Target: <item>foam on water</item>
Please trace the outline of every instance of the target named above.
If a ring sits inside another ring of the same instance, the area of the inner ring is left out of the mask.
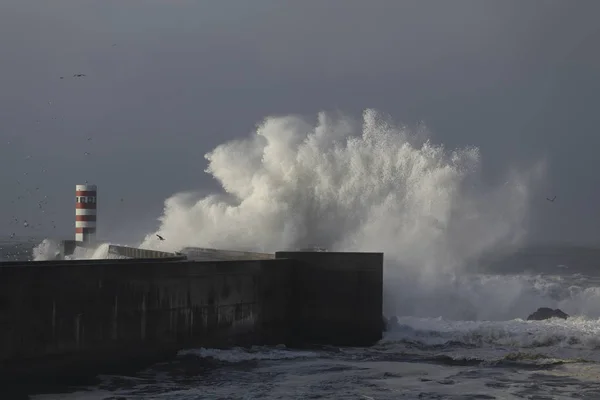
[[[255,346],[250,349],[241,348],[237,348],[225,350],[219,349],[210,349],[202,348],[179,351],[178,356],[196,356],[202,358],[210,358],[220,361],[234,363],[246,361],[261,360],[285,360],[290,359],[313,358],[318,357],[318,353],[310,351],[300,351],[288,350],[284,348],[276,348],[259,346]]]
[[[467,347],[502,346],[518,348],[525,348],[551,346],[565,346],[577,348],[596,349],[600,346],[600,320],[592,320],[579,317],[570,318],[566,320],[558,319],[552,319],[544,321],[527,321],[520,319],[508,321],[453,321],[440,318],[428,318],[400,317],[387,334],[382,343],[386,343],[409,340],[431,346],[450,344],[460,344]]]

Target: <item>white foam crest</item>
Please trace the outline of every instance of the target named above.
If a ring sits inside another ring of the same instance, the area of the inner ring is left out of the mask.
[[[422,126],[412,129],[394,123],[374,110],[365,110],[361,124],[348,117],[320,113],[316,125],[296,116],[272,117],[266,119],[251,137],[222,144],[206,155],[208,162],[207,172],[219,182],[224,192],[202,197],[188,192],[177,194],[166,200],[159,230],[146,236],[140,247],[168,251],[177,251],[186,246],[212,247],[267,252],[316,246],[342,251],[384,251],[386,261],[386,304],[398,304],[396,295],[415,290],[440,304],[448,302],[434,291],[443,281],[442,272],[459,273],[465,262],[497,247],[518,243],[526,232],[529,192],[543,171],[539,164],[526,171],[511,171],[506,181],[496,186],[486,185],[480,178],[480,152],[476,147],[448,150],[427,140],[427,130]],[[164,237],[164,241],[157,240],[156,233]]]
[[[60,252],[60,244],[58,241],[48,238],[46,238],[36,246],[32,250],[32,256],[34,261],[41,261],[52,260],[56,259]]]
[[[108,253],[111,243],[102,243],[94,247],[88,247],[76,246],[74,249],[72,254],[64,257],[67,260],[106,259],[112,259],[127,258]],[[34,261],[54,260],[60,253],[60,242],[49,238],[43,240],[40,244],[33,248],[32,252]]]
[[[399,317],[397,323],[386,335],[382,344],[400,341],[411,341],[418,342],[428,345],[440,345],[452,343],[460,343],[465,345],[484,346],[504,346],[514,348],[527,348],[557,346],[565,346],[576,348],[597,349],[600,345],[600,320],[596,319],[592,320],[579,317],[573,317],[566,320],[558,319],[553,319],[542,321],[526,321],[519,319],[508,321],[453,321],[440,318],[429,318]]]
[[[309,351],[300,351],[290,350],[283,348],[277,348],[258,346],[254,346],[249,349],[241,348],[225,349],[210,349],[204,348],[183,350],[178,353],[179,356],[196,356],[200,358],[209,358],[225,362],[233,363],[258,360],[279,360],[305,358],[315,358],[319,356],[318,353]]]

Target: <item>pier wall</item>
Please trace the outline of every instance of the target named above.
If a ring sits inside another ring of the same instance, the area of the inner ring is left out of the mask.
[[[276,259],[217,261],[183,261],[179,258],[116,260],[91,260],[0,263],[0,378],[5,379],[91,375],[101,372],[109,372],[133,362],[147,363],[173,355],[177,350],[195,347],[222,347],[264,344],[294,344],[317,343],[367,345],[381,338],[381,277],[383,256],[379,254],[309,253],[277,253]]]
[[[294,319],[290,321],[291,339],[302,343],[331,344],[353,346],[363,346],[376,343],[382,338],[383,292],[383,253],[300,252],[276,252],[276,259],[294,259],[293,276],[291,280],[292,301],[290,305],[290,314],[294,315]]]

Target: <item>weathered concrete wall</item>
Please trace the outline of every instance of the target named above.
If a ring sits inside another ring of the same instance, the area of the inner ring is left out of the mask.
[[[281,342],[287,330],[287,304],[291,260],[273,260],[222,262],[186,262],[157,259],[153,260],[101,260],[28,263],[25,267],[12,263],[0,267],[0,378],[9,379],[20,374],[38,376],[87,374],[115,368],[115,362],[131,360],[149,361],[186,347],[201,346],[222,346]]]
[[[374,343],[381,339],[383,331],[382,326],[383,253],[293,252],[276,252],[276,259],[286,258],[294,260],[291,313],[293,320],[290,324],[293,339],[299,343],[311,343],[362,346]]]
[[[276,259],[203,262],[182,260],[178,257],[150,259],[50,261],[24,263],[16,262],[0,263],[0,380],[50,378],[57,376],[87,376],[102,372],[114,372],[116,367],[133,362],[146,363],[171,355],[178,349],[203,346],[224,347],[235,345],[276,344],[300,345],[314,343],[341,345],[368,345],[381,339],[383,254],[375,253],[280,252]]]

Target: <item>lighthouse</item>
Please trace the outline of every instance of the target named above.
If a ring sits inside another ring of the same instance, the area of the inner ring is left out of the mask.
[[[97,202],[97,189],[96,185],[84,184],[86,185],[76,185],[76,211],[75,234],[75,241],[85,244],[91,244],[95,242],[96,238]]]

